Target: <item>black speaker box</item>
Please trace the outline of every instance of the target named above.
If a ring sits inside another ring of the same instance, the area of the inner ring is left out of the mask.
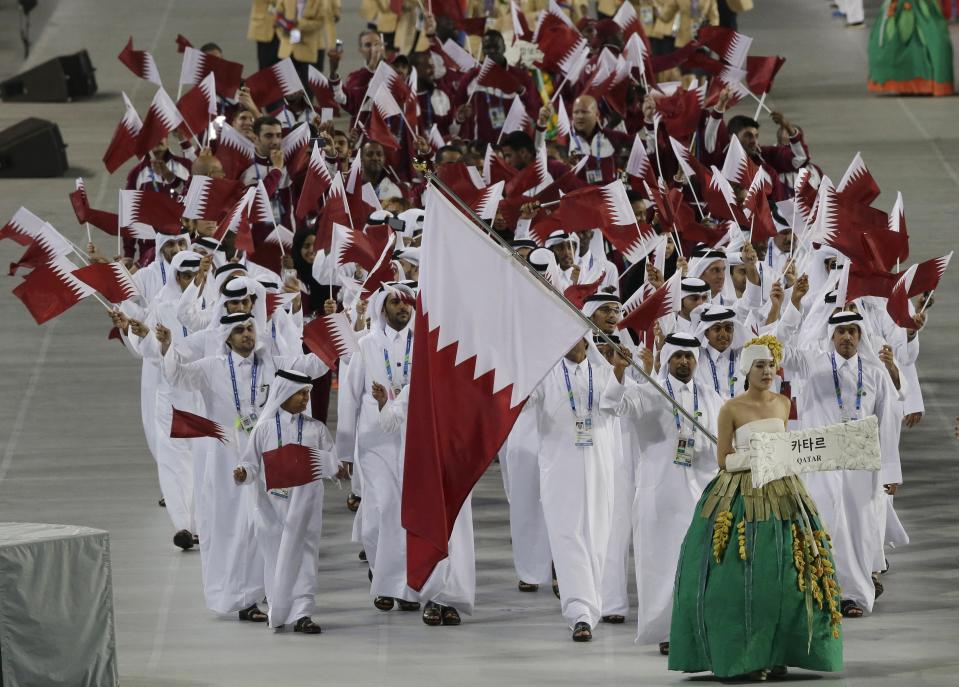
[[[28,118],[0,132],[0,178],[49,177],[61,177],[68,168],[66,146],[63,142],[59,128],[55,123],[35,118]]]
[[[64,102],[94,95],[97,91],[97,85],[92,64],[86,49],[74,54],[57,57],[18,75],[0,83],[0,99],[9,102]]]

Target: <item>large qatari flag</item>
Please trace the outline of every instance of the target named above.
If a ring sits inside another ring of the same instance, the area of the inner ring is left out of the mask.
[[[554,291],[537,280],[530,269],[493,240],[449,199],[432,187],[427,190],[413,356],[406,437],[401,522],[407,533],[407,579],[410,587],[420,590],[437,564],[448,556],[448,543],[454,522],[465,500],[508,435],[526,399],[539,382],[588,330],[586,324]]]

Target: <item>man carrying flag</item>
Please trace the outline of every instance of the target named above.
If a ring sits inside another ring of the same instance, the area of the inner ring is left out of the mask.
[[[586,320],[554,294],[528,267],[488,237],[482,228],[433,187],[425,193],[427,212],[422,241],[413,374],[410,386],[403,479],[402,523],[407,533],[407,573],[410,586],[422,590],[437,564],[449,554],[454,522],[468,496],[509,433],[525,401],[555,365],[550,388],[537,391],[537,406],[557,424],[568,394],[552,388],[563,381],[556,363],[574,347],[581,363],[585,355]],[[545,513],[562,592],[564,568],[569,591],[576,595],[578,567],[590,566],[593,608],[567,597],[565,606],[571,626],[584,621],[587,627],[577,626],[577,639],[588,640],[591,625],[599,620],[599,590],[601,571],[605,540],[592,552],[582,545],[582,533],[563,535],[561,521],[550,527],[550,512]],[[569,453],[605,451],[612,443],[609,425],[600,409],[607,385],[613,388],[613,369],[607,365],[595,371],[594,390],[595,414],[588,427],[602,448],[580,448],[574,444],[574,418],[562,425],[565,431],[549,432],[559,443],[564,437],[562,452],[549,457],[562,462]],[[586,475],[581,466],[575,503],[580,510],[605,502],[604,480],[589,482],[603,493],[585,491]],[[611,455],[594,461],[601,476],[611,477]],[[550,501],[554,508],[564,499],[560,491],[575,491],[574,486],[557,484]],[[581,412],[592,410],[585,396],[587,367],[583,364]],[[582,433],[587,432],[585,419],[581,419]]]

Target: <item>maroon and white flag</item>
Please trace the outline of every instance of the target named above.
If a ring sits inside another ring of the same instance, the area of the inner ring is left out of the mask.
[[[643,298],[645,289],[640,289],[623,304],[623,319],[616,325],[620,329],[629,328],[637,334],[641,335],[653,326],[656,321],[661,318],[679,311],[681,303],[681,273],[677,272],[661,286]]]
[[[190,180],[184,200],[183,217],[187,219],[220,220],[246,192],[246,187],[240,180],[224,179],[218,179],[201,175],[193,175]]]
[[[175,41],[177,48],[177,52],[182,54],[186,49],[192,47],[192,44],[186,37],[181,34],[177,34]]]
[[[869,205],[881,194],[877,183],[866,166],[858,151],[836,187],[836,192],[843,201],[852,202],[864,205]]]
[[[514,97],[502,126],[499,136],[500,140],[505,135],[517,131],[524,131],[528,133],[531,129],[533,124],[520,97]]]
[[[625,170],[628,176],[631,189],[648,197],[645,193],[644,182],[651,187],[656,185],[656,176],[646,150],[644,142],[637,133],[634,140]]]
[[[229,212],[218,224],[214,237],[219,240],[229,232],[233,232],[238,234],[242,231],[249,231],[250,213],[250,207],[253,202],[253,198],[256,193],[256,187],[248,187],[243,197],[237,201]]]
[[[219,134],[216,156],[223,166],[225,175],[232,179],[238,179],[243,173],[248,168],[253,164],[256,153],[256,148],[252,142],[227,123],[224,123]]]
[[[244,86],[248,88],[254,102],[261,108],[305,90],[290,58],[286,58],[271,66],[264,68],[245,79]]]
[[[304,121],[283,137],[281,144],[281,148],[287,173],[292,177],[297,178],[306,167],[309,160],[309,143],[311,139],[310,125]]]
[[[544,14],[535,41],[543,56],[535,65],[541,69],[553,72],[557,70],[565,74],[567,73],[581,51],[586,48],[587,41],[576,28],[564,22],[557,20],[550,14]]]
[[[532,32],[529,27],[524,13],[519,8],[517,4],[517,0],[510,0],[510,8],[514,39],[528,41],[532,36]]]
[[[474,68],[479,64],[471,54],[461,46],[451,39],[447,39],[442,45],[442,53],[451,61],[455,64],[459,71],[463,72],[467,72]]]
[[[215,74],[215,83],[217,95],[226,98],[233,98],[241,85],[243,67],[241,63],[233,62],[205,53],[190,46],[184,48],[184,58],[182,63],[179,84],[194,86],[200,83],[211,72]]]
[[[770,92],[776,75],[786,60],[786,58],[778,56],[747,56],[745,67],[747,74],[747,85],[754,94],[759,96]]]
[[[896,324],[907,329],[915,329],[915,324],[910,309],[909,300],[913,297],[936,289],[952,257],[953,251],[947,255],[910,266],[897,280],[887,301],[887,311]]]
[[[752,38],[728,28],[719,26],[701,26],[697,35],[699,42],[718,54],[723,61],[732,66],[742,68],[744,65],[753,40]]]
[[[301,221],[311,213],[319,212],[321,201],[333,182],[324,158],[318,144],[314,143],[310,156],[303,185],[296,206],[294,216],[297,220]]]
[[[0,230],[0,239],[10,239],[24,246],[28,246],[44,232],[44,221],[33,213],[24,207],[20,207],[13,216]]]
[[[324,74],[311,64],[308,67],[308,72],[307,79],[309,88],[313,95],[317,106],[320,108],[331,108],[337,110],[340,104],[336,102],[333,88]]]
[[[160,88],[156,93],[145,117],[137,142],[136,155],[143,157],[154,147],[176,129],[183,125],[183,118],[175,104],[165,90]]]
[[[82,224],[88,223],[112,236],[117,236],[120,232],[118,214],[90,208],[83,178],[77,178],[75,182],[75,190],[69,196],[78,222]]]
[[[481,65],[475,81],[476,85],[480,86],[507,94],[514,94],[518,92],[522,89],[522,85],[507,69],[494,62],[486,57]]]
[[[179,233],[181,226],[180,222],[184,210],[183,206],[167,193],[156,191],[145,191],[119,190],[119,227],[124,228],[131,227],[137,224],[146,224],[161,233]]]
[[[263,463],[266,486],[267,490],[290,488],[305,485],[324,478],[323,461],[319,452],[316,448],[298,444],[292,443],[263,453]]]
[[[138,295],[138,291],[126,267],[116,262],[108,263],[93,263],[73,271],[73,276],[94,289],[112,303],[117,304],[134,297]]]
[[[177,103],[177,107],[188,127],[195,134],[206,131],[209,124],[217,114],[217,97],[215,87],[215,75],[211,72],[197,85],[180,98]]]
[[[228,441],[226,434],[222,426],[217,423],[202,416],[172,407],[172,416],[170,438],[199,438],[208,437],[216,439],[223,443]]]
[[[134,50],[133,45],[133,39],[132,36],[117,58],[137,76],[153,83],[162,88],[162,85],[158,69],[155,61],[152,55],[148,51]]]
[[[61,314],[83,299],[93,294],[94,290],[72,275],[77,267],[64,256],[60,255],[38,266],[24,278],[22,282],[13,290],[13,294],[22,301],[37,323],[42,324]]]
[[[727,150],[722,170],[722,174],[729,182],[738,184],[742,188],[748,188],[757,171],[758,167],[749,157],[739,140],[737,136],[731,136]]]
[[[121,93],[125,106],[125,113],[115,130],[109,145],[102,159],[108,172],[113,173],[128,160],[137,154],[137,143],[143,124],[138,114],[126,94]]]
[[[357,336],[352,324],[343,312],[338,312],[316,318],[303,327],[303,343],[331,369],[336,369],[336,361],[340,358],[351,354],[358,350]]]
[[[442,165],[438,171],[439,179],[445,184],[461,199],[467,204],[483,219],[491,222],[495,219],[496,211],[504,193],[505,181],[500,181],[492,185],[487,185],[479,171],[474,166],[463,163],[455,163]]]
[[[413,589],[421,589],[438,562],[447,557],[450,534],[462,504],[507,437],[527,397],[548,372],[588,330],[575,312],[456,207],[452,201],[431,187],[426,190],[426,215],[422,243],[412,374],[409,396],[401,522],[407,533],[407,582]]]

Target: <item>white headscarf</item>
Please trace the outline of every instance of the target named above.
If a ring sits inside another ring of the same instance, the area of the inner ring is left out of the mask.
[[[192,251],[188,250],[178,252],[170,262],[171,273],[183,272],[196,272],[199,268],[199,262],[202,256]],[[159,302],[174,301],[179,299],[183,291],[172,274],[171,276],[157,294],[155,301]],[[183,265],[187,262],[187,266]]]
[[[169,242],[184,239],[189,243],[189,233],[184,229],[183,231],[177,234],[169,234],[158,232],[156,233],[155,242],[155,251],[158,259],[163,259],[168,265],[172,261],[167,261],[162,256],[162,249],[165,244]]]
[[[661,363],[660,376],[664,379],[669,373],[668,362],[673,355],[678,352],[685,351],[691,353],[698,362],[701,347],[698,339],[688,334],[674,333],[667,336],[660,353],[660,359]]]
[[[265,342],[261,334],[260,328],[257,324],[256,320],[252,315],[245,313],[237,313],[229,315],[224,315],[217,320],[217,339],[221,342],[222,350],[229,350],[229,346],[227,346],[227,340],[235,327],[246,324],[248,321],[253,323],[256,340],[254,350],[254,354],[262,354],[265,348]]]
[[[622,304],[621,300],[616,295],[605,293],[598,293],[587,297],[581,310],[586,317],[590,317],[601,307],[608,304],[615,304],[621,306]]]
[[[371,298],[367,311],[369,317],[371,321],[371,329],[385,331],[386,323],[384,312],[384,307],[388,297],[398,293],[415,301],[416,295],[415,287],[411,286],[412,282],[389,282],[383,284],[374,294]]]
[[[704,306],[697,307],[694,312],[698,311],[698,323],[695,333],[696,337],[700,340],[703,346],[707,345],[706,332],[711,326],[721,323],[729,322],[734,325],[733,336],[730,345],[731,349],[741,349],[746,341],[745,327],[737,320],[735,311],[725,306],[708,304]]]
[[[274,423],[274,419],[282,404],[304,388],[312,388],[313,380],[307,375],[292,369],[278,369],[271,383],[267,400],[259,414],[255,427],[265,423]]]

